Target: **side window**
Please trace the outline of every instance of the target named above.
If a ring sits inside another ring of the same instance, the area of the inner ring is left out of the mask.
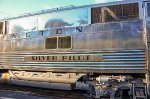
[[[57,37],[54,37],[50,38],[46,38],[45,43],[45,49],[57,49]]]
[[[149,18],[150,16],[150,3],[147,3],[147,14]]]
[[[58,48],[62,49],[71,48],[71,36],[66,36],[64,37],[59,37],[58,40]]]

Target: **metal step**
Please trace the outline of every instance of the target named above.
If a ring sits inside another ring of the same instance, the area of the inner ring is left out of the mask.
[[[147,93],[146,86],[143,84],[139,85],[133,84],[133,99],[147,99]]]

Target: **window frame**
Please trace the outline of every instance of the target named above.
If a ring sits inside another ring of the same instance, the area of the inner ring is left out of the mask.
[[[56,36],[52,37],[49,37],[45,38],[44,48],[48,50],[56,50],[58,46],[57,43],[58,45],[58,40]],[[46,39],[50,39],[48,38],[56,38],[56,42],[57,40],[56,44],[56,48],[46,48]]]
[[[57,48],[60,49],[72,49],[72,36],[58,36],[58,40],[57,38],[58,41],[57,44],[58,42],[57,46],[58,44]],[[63,38],[64,37],[70,37],[71,39],[70,44],[71,42],[70,48],[59,48],[59,38]]]
[[[67,36],[54,36],[45,38],[44,48],[47,50],[71,50],[72,48],[72,36],[65,35]],[[59,44],[58,46],[59,42],[59,38],[62,37],[71,37],[71,44],[70,48],[59,48]],[[56,48],[54,49],[46,48],[46,39],[48,38],[57,38]]]

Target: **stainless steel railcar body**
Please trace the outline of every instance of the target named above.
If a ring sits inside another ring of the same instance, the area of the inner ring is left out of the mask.
[[[31,13],[17,17],[1,20],[0,25],[1,34],[0,47],[0,61],[1,69],[3,69],[11,71],[10,74],[17,76],[23,79],[33,80],[30,77],[24,78],[20,76],[24,74],[22,72],[31,72],[37,73],[42,72],[69,73],[76,73],[81,75],[75,76],[75,80],[69,82],[73,83],[82,75],[91,73],[110,75],[114,74],[117,75],[141,75],[145,74],[148,75],[150,71],[150,52],[149,48],[150,44],[150,11],[150,1],[134,0],[129,0],[125,1],[121,1],[109,3],[96,4],[76,7],[72,6],[48,10],[44,10],[40,12]],[[60,82],[55,79],[54,82]],[[147,85],[149,89],[149,81]],[[66,80],[61,82],[63,82],[70,81]]]

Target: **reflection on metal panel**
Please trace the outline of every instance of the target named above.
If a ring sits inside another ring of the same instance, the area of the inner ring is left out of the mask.
[[[81,33],[78,35],[74,35],[73,38],[73,49],[77,50],[78,49],[113,49],[136,49],[140,48],[141,49],[145,49],[145,45],[143,41],[143,36],[142,21],[129,21],[131,22],[108,23],[95,24],[88,27],[86,31],[86,32]]]
[[[11,51],[11,44],[10,40],[4,40],[2,41],[1,39],[0,44],[0,51],[2,52],[6,52]]]
[[[39,17],[35,16],[30,16],[32,17],[28,17],[20,18],[9,21],[9,33],[8,31],[9,34],[14,33],[29,32],[27,31],[37,30],[37,18]]]
[[[26,51],[29,50],[27,51],[36,50],[38,49],[39,50],[43,50],[44,48],[44,39],[42,38],[37,38],[33,39],[16,39],[12,40],[12,45],[13,45],[11,50],[14,51]]]
[[[80,8],[82,9],[77,9],[69,10],[62,12],[55,12],[47,14],[46,14],[39,16],[38,25],[38,29],[41,30],[45,29],[46,28],[53,28],[57,27],[70,26],[76,26],[88,24],[88,8]]]
[[[9,25],[10,25],[9,30],[9,34],[14,33],[19,33],[24,32],[22,33],[26,32],[38,30],[44,30],[48,28],[52,28],[68,26],[76,26],[88,24],[88,8],[80,8],[82,9],[77,9],[69,10],[62,12],[63,11],[57,12],[55,12],[41,15],[37,16],[33,16],[21,18],[16,19],[12,20],[10,20]]]
[[[17,39],[13,39],[12,43],[13,49],[14,51],[20,50],[19,48],[23,49],[24,50],[40,50],[40,49],[44,50],[45,40],[45,38],[54,37],[64,36],[68,36],[68,35],[72,36],[72,46],[73,46],[72,50],[79,50],[88,49],[86,50],[93,49],[95,50],[100,49],[107,49],[105,50],[112,49],[145,49],[145,44],[143,38],[143,32],[142,21],[140,20],[136,20],[138,21],[123,22],[105,23],[101,23],[83,26],[82,27],[81,32],[74,27],[68,27],[60,28],[61,30],[61,34],[55,34],[57,33],[57,29],[50,29],[37,32],[33,31],[33,32],[24,33],[20,33],[20,36],[25,39],[18,39],[23,43],[17,47],[16,45],[18,41]],[[68,42],[69,46],[71,45]],[[54,44],[52,45],[56,45],[58,44]],[[57,43],[55,42],[54,42],[52,43]]]

